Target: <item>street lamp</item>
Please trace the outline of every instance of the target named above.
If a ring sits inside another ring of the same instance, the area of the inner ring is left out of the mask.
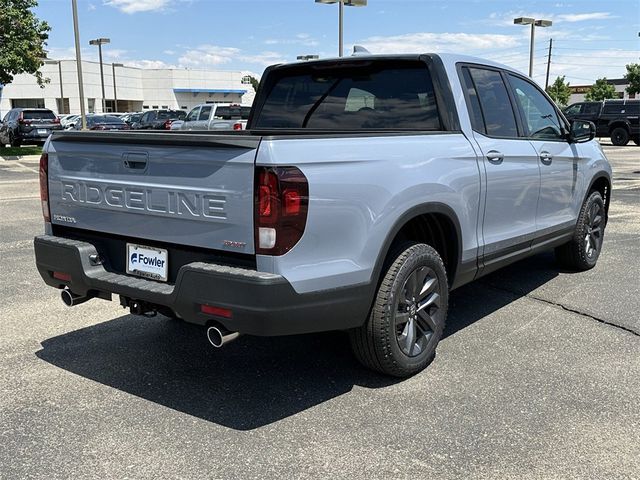
[[[118,109],[117,100],[118,102],[117,93],[116,82],[115,67],[121,67],[125,66],[121,63],[112,63],[112,76],[113,80],[114,98],[114,111],[116,112],[120,111]]]
[[[97,45],[99,50],[100,72],[101,76],[102,98],[102,113],[105,113],[106,108],[105,101],[105,96],[104,77],[103,70],[102,49],[102,45],[110,43],[110,38],[98,38],[96,39],[88,41],[90,45]]]
[[[60,104],[58,107],[58,113],[61,114],[70,113],[65,111],[64,102],[64,95],[62,75],[61,62],[57,60],[45,59],[43,63],[50,64],[56,64],[58,68],[59,79],[60,97]]]
[[[76,56],[76,63],[78,79],[79,97],[81,117],[81,126],[84,131],[86,128],[86,118],[84,100],[84,90],[83,83],[82,66],[80,46],[80,37],[78,23],[77,0],[72,0],[72,10]]]
[[[519,17],[514,19],[514,24],[519,25],[531,25],[530,53],[529,68],[529,76],[533,78],[533,67],[534,49],[535,31],[535,27],[548,27],[552,26],[552,21],[548,20],[536,19],[528,17]]]
[[[339,3],[339,57],[343,57],[343,6],[349,6],[362,7],[367,6],[367,0],[315,0],[316,3],[329,4]]]

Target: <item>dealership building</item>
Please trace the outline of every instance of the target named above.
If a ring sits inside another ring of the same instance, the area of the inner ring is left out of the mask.
[[[178,69],[142,69],[115,63],[103,63],[106,112],[121,112],[142,111],[148,109],[179,109],[188,110],[199,103],[231,103],[251,105],[255,93],[249,80],[249,72]],[[16,75],[12,83],[0,88],[0,119],[10,108],[48,108],[59,114],[80,114],[79,86],[75,60],[47,60],[41,69],[42,75],[50,81],[42,88],[37,84],[35,76],[28,74]],[[100,66],[98,62],[82,61],[85,108],[88,113],[99,113],[103,111]]]

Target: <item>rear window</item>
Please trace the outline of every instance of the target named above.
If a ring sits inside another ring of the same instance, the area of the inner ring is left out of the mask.
[[[331,130],[384,130],[388,129],[419,130],[440,130],[441,126],[431,76],[425,64],[417,61],[375,62],[368,61],[349,64],[342,63],[335,66],[320,65],[317,69],[306,67],[292,67],[273,72],[267,96],[260,110],[255,123],[255,128],[278,129],[283,128]]]
[[[227,120],[232,119],[248,119],[250,111],[250,107],[232,106],[218,106],[216,109],[215,117]]]
[[[603,114],[611,114],[632,115],[636,115],[640,114],[640,102],[628,102],[626,103],[605,103],[603,110]]]
[[[22,118],[26,120],[52,120],[56,118],[55,114],[51,111],[46,110],[42,111],[32,111],[26,110],[22,112]]]
[[[186,113],[183,111],[158,111],[157,114],[157,119],[159,120],[178,119],[182,120],[186,117]]]

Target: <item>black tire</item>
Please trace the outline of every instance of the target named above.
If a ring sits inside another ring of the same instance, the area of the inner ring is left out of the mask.
[[[596,264],[602,249],[607,218],[603,199],[600,192],[594,191],[586,199],[580,211],[574,235],[571,241],[555,249],[556,258],[562,266],[579,271],[584,271],[593,268]]]
[[[624,146],[628,144],[629,140],[629,133],[626,128],[620,127],[616,127],[611,133],[610,139],[613,145],[620,146]]]
[[[396,249],[389,259],[370,314],[364,325],[349,332],[352,348],[356,357],[364,366],[387,375],[402,377],[410,376],[424,369],[434,358],[437,344],[442,336],[446,319],[448,303],[448,287],[446,270],[438,252],[429,245],[412,242],[407,242]],[[414,295],[418,291],[422,291],[421,295]]]
[[[637,145],[640,145],[640,136],[637,136],[633,138],[633,142]]]
[[[20,147],[21,145],[21,141],[18,139],[16,139],[12,136],[9,137],[11,147]]]

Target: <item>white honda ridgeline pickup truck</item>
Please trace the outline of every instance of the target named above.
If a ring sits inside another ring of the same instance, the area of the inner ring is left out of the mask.
[[[160,313],[207,327],[208,339],[218,347],[241,334],[283,335],[332,330],[348,330],[356,357],[368,367],[389,375],[406,376],[422,370],[433,358],[445,324],[449,291],[503,266],[552,247],[563,265],[580,271],[594,267],[602,247],[611,190],[611,169],[588,121],[569,122],[539,86],[517,71],[493,62],[462,56],[426,54],[422,55],[372,55],[271,66],[263,76],[246,131],[149,133],[55,132],[46,143],[40,164],[41,195],[46,235],[35,237],[35,256],[39,271],[46,284],[62,290],[63,301],[70,306],[95,298],[110,300],[114,294],[136,315]]]

